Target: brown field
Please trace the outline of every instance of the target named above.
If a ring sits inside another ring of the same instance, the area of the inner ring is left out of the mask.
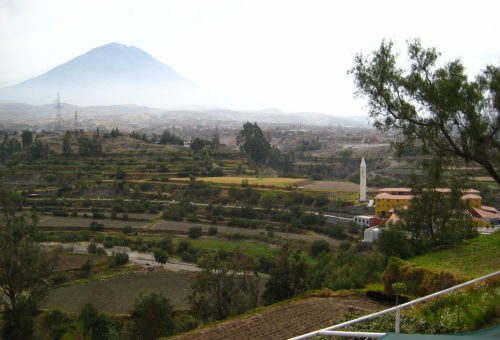
[[[165,272],[146,274],[136,274],[117,277],[101,281],[94,282],[53,289],[49,292],[49,297],[42,307],[47,308],[58,306],[67,311],[74,312],[78,312],[86,302],[92,302],[100,311],[104,311],[115,314],[122,313],[128,313],[132,308],[135,295],[145,289],[161,289],[164,293],[166,297],[170,298],[173,304],[176,309],[184,309],[188,308],[185,298],[190,292],[188,283],[185,281],[193,273],[181,272]]]
[[[91,218],[83,218],[61,217],[57,217],[45,215],[41,215],[38,226],[44,228],[52,227],[73,228],[88,228],[92,221],[99,221]],[[147,222],[141,222],[118,220],[98,220],[105,225],[105,228],[116,229],[120,229],[127,225],[129,225],[136,229],[148,227],[149,223]]]
[[[208,233],[208,228],[214,225],[201,224],[199,223],[188,223],[172,221],[163,221],[157,223],[153,225],[151,229],[155,230],[176,231],[180,231],[186,233],[190,230],[188,229],[195,226],[201,226],[203,231],[204,232]],[[329,244],[337,246],[340,245],[341,241],[324,236],[320,235],[309,235],[297,234],[281,232],[275,232],[275,235],[286,238],[287,237],[291,239],[302,239],[311,242],[321,239],[326,240]],[[261,229],[240,228],[234,227],[230,227],[222,225],[216,225],[219,233],[232,233],[253,234],[258,234],[265,230]]]
[[[282,178],[264,177],[266,178],[244,177],[234,177],[229,176],[225,177],[204,177],[199,179],[208,182],[227,184],[231,185],[233,184],[240,185],[244,179],[248,180],[248,184],[252,185],[271,186],[279,186],[283,187],[290,186],[294,185],[295,183],[304,181],[304,179]],[[189,178],[174,178],[176,179],[171,179],[171,181],[189,181]]]
[[[59,258],[54,269],[55,271],[72,269],[81,267],[80,266],[88,260],[92,260],[95,264],[107,261],[108,257],[88,254],[89,255],[75,254],[71,254],[63,253]]]
[[[316,181],[310,184],[303,185],[304,188],[318,190],[330,190],[350,192],[360,192],[360,185],[351,182],[333,181]],[[377,189],[367,187],[366,190],[368,192],[377,192]]]
[[[175,337],[176,340],[203,340],[222,339],[229,340],[284,339],[299,335],[330,326],[334,325],[337,318],[351,306],[357,309],[365,311],[374,311],[388,308],[388,305],[378,303],[363,297],[332,297],[328,298],[310,298],[281,305],[257,314],[221,323],[215,326]]]

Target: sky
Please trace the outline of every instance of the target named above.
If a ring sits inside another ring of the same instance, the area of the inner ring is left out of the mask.
[[[357,52],[367,53],[377,48],[383,38],[395,40],[401,53],[401,60],[405,61],[406,39],[420,38],[424,46],[434,46],[441,52],[443,62],[459,58],[463,61],[471,78],[487,65],[500,63],[500,46],[498,38],[500,31],[500,0],[481,1],[349,1],[199,0],[155,1],[99,0],[72,1],[52,0],[0,0],[0,88],[16,84],[46,72],[96,47],[115,42],[140,48],[186,77],[204,87],[239,99],[261,103],[261,108],[274,108],[287,112],[319,112],[341,116],[366,115],[365,101],[353,97],[354,86],[352,77],[347,75],[347,70],[353,66],[353,59]]]

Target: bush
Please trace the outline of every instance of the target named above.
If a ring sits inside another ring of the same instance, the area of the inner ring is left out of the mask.
[[[330,247],[329,243],[325,240],[315,240],[311,245],[311,247],[310,252],[311,256],[316,257],[323,252],[329,253],[330,251]]]
[[[90,224],[90,230],[93,231],[103,231],[104,229],[104,224],[97,221],[92,221]]]
[[[209,227],[208,232],[210,236],[214,236],[218,234],[218,228],[216,227]]]
[[[129,255],[123,252],[112,252],[112,256],[111,257],[108,261],[110,267],[115,268],[125,264],[128,263],[129,259]]]
[[[103,249],[105,248],[99,247],[97,249],[97,254],[100,255],[107,255],[107,252]]]
[[[200,226],[195,226],[197,227],[193,227],[189,228],[188,234],[189,238],[196,239],[202,236],[202,227]]]
[[[133,230],[131,226],[130,225],[126,225],[128,226],[124,226],[122,229],[122,232],[126,234],[128,234],[132,232]]]
[[[99,212],[95,211],[97,212],[93,212],[93,218],[96,219],[103,219],[105,218],[105,214],[103,212]]]
[[[45,329],[49,330],[55,326],[69,323],[72,321],[68,313],[63,310],[62,308],[58,307],[53,307],[48,310],[45,314],[43,318],[43,324]]]
[[[69,216],[69,213],[65,210],[56,210],[52,211],[53,215],[59,217],[65,217]]]
[[[94,242],[90,242],[87,248],[87,252],[91,254],[96,254],[97,252],[97,244]]]
[[[81,265],[81,270],[88,272],[93,268],[93,260],[87,260],[86,262]],[[96,251],[97,253],[97,250]]]

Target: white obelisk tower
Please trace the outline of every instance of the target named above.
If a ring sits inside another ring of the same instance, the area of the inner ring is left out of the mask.
[[[362,161],[360,167],[360,201],[366,201],[366,164],[363,156]]]

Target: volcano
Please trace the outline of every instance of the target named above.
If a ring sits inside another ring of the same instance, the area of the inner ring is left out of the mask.
[[[35,105],[42,105],[52,102],[59,93],[63,102],[81,106],[132,104],[163,108],[192,105],[229,106],[234,104],[231,98],[206,89],[186,78],[167,65],[159,61],[144,51],[134,46],[127,46],[117,43],[111,43],[94,49],[50,70],[42,75],[30,79],[16,85],[0,89],[0,102],[21,103]]]

